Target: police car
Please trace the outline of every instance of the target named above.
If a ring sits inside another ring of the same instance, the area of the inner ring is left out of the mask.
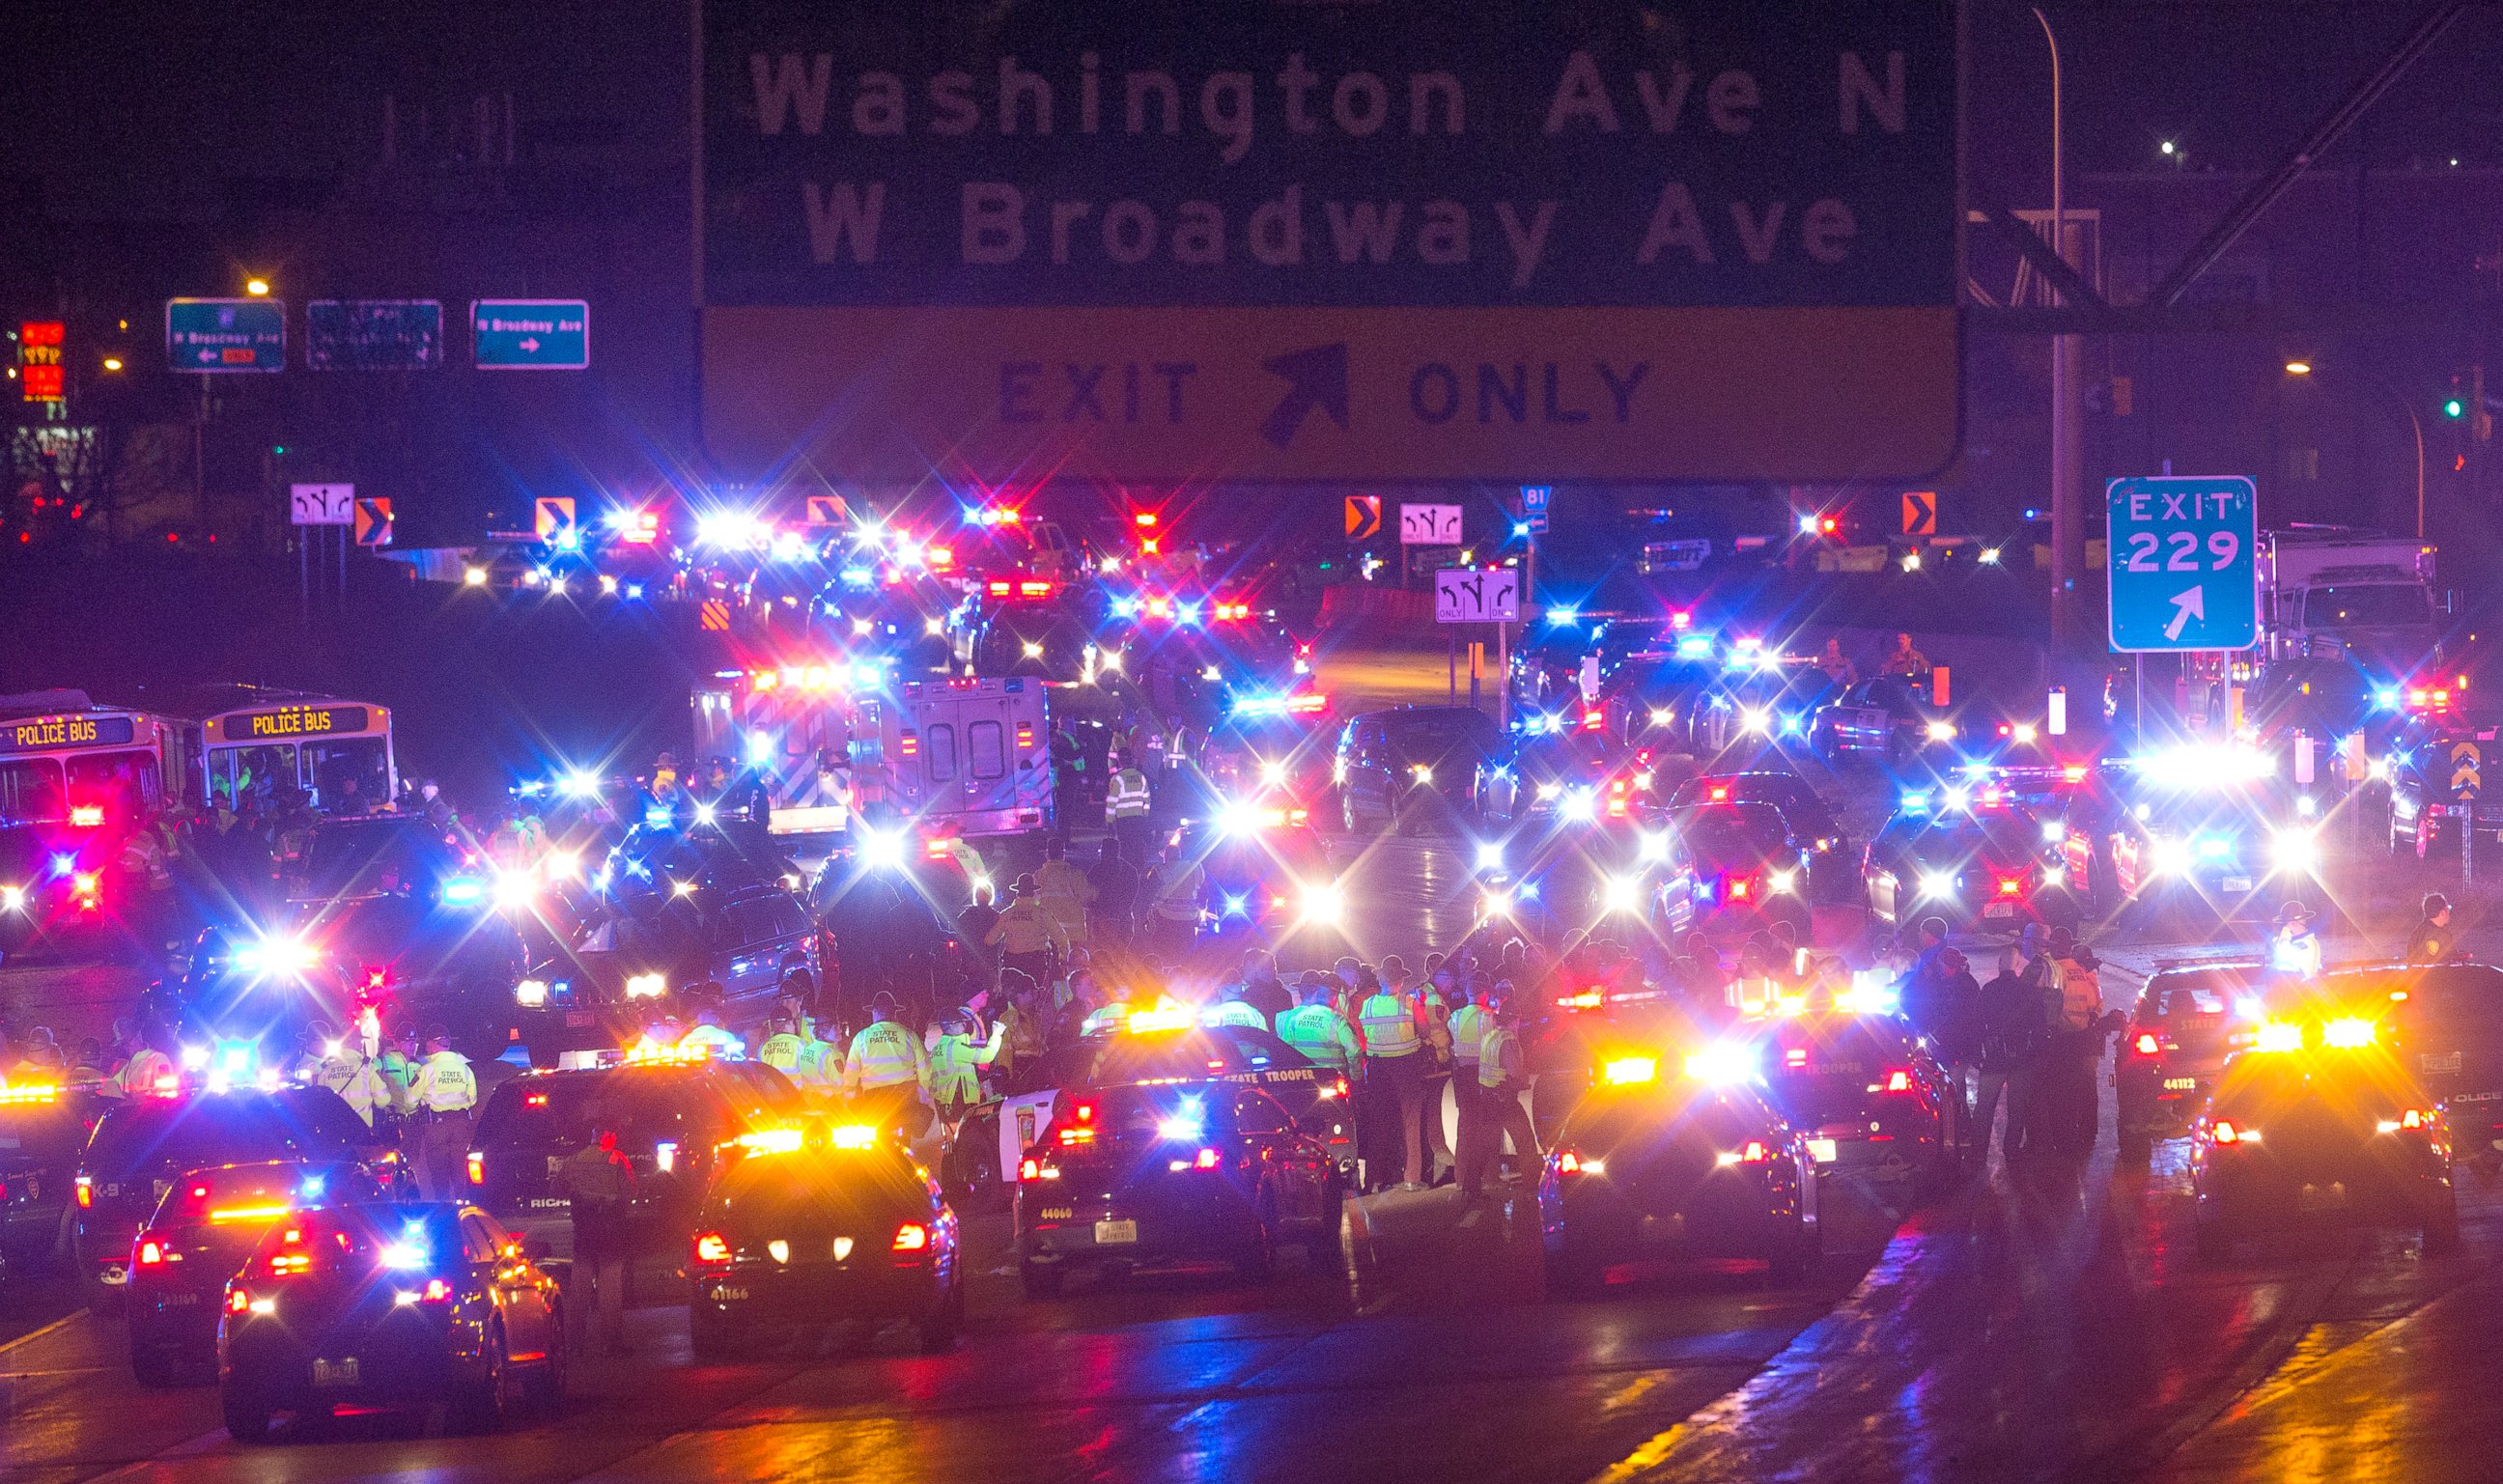
[[[322,1087],[255,1086],[133,1096],[109,1108],[97,1123],[74,1175],[73,1243],[77,1271],[86,1283],[90,1308],[118,1309],[127,1280],[137,1235],[180,1178],[191,1170],[231,1164],[276,1161],[369,1164],[384,1157],[371,1130],[337,1095]]]
[[[1666,800],[1671,807],[1711,803],[1758,803],[1771,806],[1781,817],[1790,835],[1809,843],[1812,894],[1820,899],[1861,901],[1859,846],[1812,785],[1795,772],[1764,769],[1695,775],[1678,784]]]
[[[2124,1159],[2138,1164],[2148,1158],[2154,1141],[2187,1134],[2241,1034],[2258,1018],[2254,996],[2264,966],[2254,960],[2160,961],[2143,989],[2122,1036],[2113,1071],[2119,1151]]]
[[[630,1238],[639,1250],[655,1246],[674,1249],[690,1234],[698,1201],[724,1155],[740,1135],[764,1128],[785,1127],[806,1113],[805,1098],[779,1071],[759,1062],[717,1059],[692,1053],[618,1054],[592,1059],[597,1064],[524,1073],[504,1081],[488,1097],[478,1113],[466,1158],[467,1196],[516,1231],[549,1241],[554,1259],[570,1261],[573,1235],[570,1197],[556,1179],[559,1167],[603,1130],[613,1132],[638,1176],[630,1220]]]
[[[0,1082],[0,1273],[12,1264],[35,1265],[51,1255],[62,1237],[72,1197],[76,1166],[95,1123],[111,1102],[88,1088],[49,1081]]]
[[[1540,1172],[1538,1196],[1550,1282],[1565,1290],[1596,1290],[1618,1265],[1649,1260],[1706,1257],[1762,1259],[1775,1283],[1796,1283],[1814,1269],[1822,1251],[1815,1166],[1807,1134],[1794,1128],[1761,1092],[1744,1048],[1709,1042],[1683,1057],[1657,1045],[1614,1051],[1602,1059],[1587,1095],[1565,1117]]]
[[[1334,924],[1340,909],[1322,905],[1338,901],[1340,890],[1328,849],[1300,807],[1228,801],[1206,820],[1186,820],[1168,834],[1167,845],[1201,867],[1203,921],[1210,932],[1222,935],[1264,924],[1293,925],[1319,917]]]
[[[2493,1161],[2503,1150],[2503,969],[2480,962],[2445,962],[2429,965],[2390,965],[2334,970],[2321,976],[2322,991],[2351,1004],[2385,1003],[2394,1051],[2411,1076],[2441,1102],[2460,1157]]]
[[[2317,818],[2329,806],[2320,789],[2281,778],[2278,759],[2246,747],[2199,743],[2108,764],[2111,808],[2103,821],[2074,819],[2065,826],[2069,844],[2082,827],[2100,830],[2100,853],[2109,863],[2109,879],[2101,884],[2112,904],[2227,919],[2272,916],[2288,898],[2318,899],[2321,853]]]
[[[1865,1171],[1879,1178],[1906,1180],[1931,1193],[1945,1188],[1958,1174],[1974,1136],[1966,1129],[1961,1089],[1922,1036],[1892,1010],[1844,1004],[1831,1009],[1811,1008],[1768,1017],[1757,1025],[1752,1045],[1769,1100],[1807,1137],[1811,1157],[1822,1169]]]
[[[172,1385],[184,1369],[214,1368],[216,1332],[226,1283],[272,1225],[327,1202],[383,1198],[382,1188],[361,1165],[335,1162],[268,1161],[214,1166],[186,1172],[173,1183],[133,1241],[124,1306],[134,1376],[145,1387]]]
[[[1340,1166],[1352,1173],[1354,1166],[1354,1117],[1348,1077],[1320,1066],[1266,1029],[1208,1023],[1185,1008],[1161,1005],[1112,1017],[1108,1026],[1046,1056],[1035,1067],[1026,1091],[1005,1098],[999,1116],[1001,1169],[1012,1171],[1067,1099],[1081,1092],[1120,1086],[1207,1081],[1257,1087],[1278,1099],[1304,1131],[1320,1140]]]
[[[2074,908],[2069,898],[2051,891],[2065,883],[2065,869],[2045,857],[2046,835],[2040,823],[1993,785],[1905,791],[1898,810],[1867,848],[1865,869],[1870,912],[1889,924],[1905,925],[1935,915],[1961,929],[2014,928],[2049,914],[2065,919]]]
[[[966,1274],[956,1217],[926,1170],[895,1140],[867,1126],[765,1129],[740,1137],[737,1156],[724,1165],[704,1194],[692,1242],[690,1328],[697,1358],[711,1360],[735,1353],[765,1328],[902,1322],[912,1324],[925,1354],[951,1349],[964,1318]]]
[[[1224,1263],[1248,1278],[1266,1278],[1280,1242],[1301,1240],[1310,1252],[1335,1236],[1342,1187],[1330,1147],[1296,1128],[1294,1118],[1278,1098],[1256,1086],[1236,1082],[1179,1081],[1094,1089],[1073,1095],[1020,1159],[1014,1204],[1019,1269],[1029,1298],[1055,1297],[1073,1272],[1106,1273],[1181,1264]]]
[[[2238,1243],[2306,1224],[2418,1229],[2427,1252],[2447,1252],[2459,1244],[2451,1130],[2444,1108],[2386,1042],[2387,1027],[2372,1005],[2263,1021],[2254,1028],[2251,1045],[2227,1062],[2193,1130],[2192,1168],[2197,1251],[2211,1262],[2230,1257]]]

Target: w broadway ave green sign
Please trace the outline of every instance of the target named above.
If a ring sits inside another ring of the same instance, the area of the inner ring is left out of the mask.
[[[583,369],[588,367],[588,306],[585,300],[474,300],[471,309],[475,367],[483,369]]]
[[[2259,640],[2255,570],[2256,522],[2255,487],[2247,477],[2116,478],[2108,484],[2108,555],[2110,648],[2116,652],[2235,651],[2250,648]]]

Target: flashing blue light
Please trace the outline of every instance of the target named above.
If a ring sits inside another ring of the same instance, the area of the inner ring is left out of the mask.
[[[2373,693],[2374,702],[2379,707],[2385,710],[2397,710],[2400,703],[2400,693],[2396,688],[2377,688]]]
[[[1525,881],[1517,888],[1515,894],[1518,899],[1526,901],[1536,900],[1540,894],[1538,883]]]
[[[772,760],[775,749],[774,740],[769,733],[755,732],[748,737],[748,760],[753,765],[763,765]]]
[[[1531,529],[1527,522],[1516,522],[1513,525],[1513,535],[1517,537],[1526,537],[1531,534]]]
[[[1285,715],[1287,709],[1287,698],[1280,695],[1254,694],[1236,697],[1231,708],[1233,715],[1249,717]]]
[[[1708,636],[1691,635],[1680,638],[1677,642],[1676,653],[1679,658],[1694,658],[1709,657],[1712,641]]]
[[[380,1251],[380,1261],[384,1266],[400,1269],[423,1267],[428,1265],[430,1255],[427,1246],[413,1228],[401,1240],[387,1244]]]
[[[2197,843],[2198,852],[2202,857],[2213,859],[2230,856],[2234,849],[2233,842],[2229,837],[2209,835],[2200,837]]]
[[[74,872],[78,863],[76,856],[70,853],[55,853],[51,859],[51,869],[55,875],[68,875]]]
[[[1201,622],[1202,614],[1202,606],[1194,601],[1178,605],[1176,611],[1179,622],[1195,624]]]
[[[1546,620],[1550,624],[1569,625],[1578,622],[1578,608],[1570,605],[1550,606],[1546,614]]]
[[[441,894],[443,902],[452,905],[475,904],[485,898],[485,887],[483,882],[474,877],[451,877],[443,882]]]
[[[1930,798],[1927,790],[1905,791],[1901,797],[1901,808],[1903,812],[1917,814],[1927,812],[1930,806]]]
[[[1157,1130],[1160,1139],[1196,1142],[1204,1136],[1206,1124],[1204,1100],[1197,1096],[1182,1098],[1172,1115],[1160,1121]]]
[[[1560,724],[1557,716],[1551,713],[1530,713],[1522,719],[1522,729],[1531,735],[1541,735],[1555,732],[1560,729]]]
[[[598,794],[600,780],[596,775],[582,770],[567,774],[561,782],[560,787],[565,794],[575,797],[588,797]]]
[[[840,573],[840,582],[846,587],[858,589],[868,589],[873,585],[874,576],[873,569],[863,566],[845,566]]]
[[[568,526],[555,534],[552,544],[560,551],[574,552],[580,549],[581,541],[578,528]]]
[[[314,1199],[320,1198],[325,1193],[326,1182],[323,1175],[308,1175],[300,1184],[299,1194],[303,1198]]]
[[[638,583],[630,583],[625,586],[625,595],[631,599],[641,599],[644,594],[644,587]]]
[[[1136,617],[1141,608],[1140,600],[1134,596],[1125,596],[1114,599],[1111,605],[1111,612],[1115,617],[1127,619]]]
[[[644,823],[648,827],[659,828],[669,827],[672,821],[672,813],[668,807],[657,805],[646,809],[643,818]]]
[[[1248,899],[1244,895],[1228,894],[1223,899],[1221,916],[1226,918],[1249,917]]]
[[[1779,725],[1780,732],[1785,735],[1800,735],[1803,730],[1803,718],[1798,713],[1785,713],[1780,717]]]

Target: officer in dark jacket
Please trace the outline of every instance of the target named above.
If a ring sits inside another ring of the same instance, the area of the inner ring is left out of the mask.
[[[2035,1071],[2047,1026],[2040,984],[2018,973],[2011,956],[2004,955],[1997,975],[1978,989],[1974,1021],[1976,1029],[1977,1084],[1974,1112],[1981,1147],[1986,1158],[1991,1128],[2004,1102],[2008,1123],[2001,1146],[2004,1158],[2015,1159],[2025,1148],[2028,1117],[2035,1101]]]

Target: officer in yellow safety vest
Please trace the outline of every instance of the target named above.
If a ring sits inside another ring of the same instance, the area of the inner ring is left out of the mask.
[[[1524,1170],[1533,1165],[1538,1156],[1537,1138],[1520,1096],[1528,1086],[1524,1046],[1518,1029],[1519,1014],[1513,1003],[1512,986],[1507,982],[1498,984],[1489,999],[1478,1072],[1479,1122],[1464,1146],[1458,1179],[1464,1201],[1473,1202],[1482,1195],[1486,1174],[1500,1153],[1503,1140],[1508,1134]],[[1483,1213],[1473,1210],[1461,1220],[1464,1227],[1476,1225]]]
[[[688,1029],[678,1043],[682,1049],[693,1050],[700,1047],[710,1056],[730,1060],[744,1059],[745,1045],[743,1038],[720,1025],[718,1008],[707,1003],[697,1010],[697,1025]]]
[[[1150,797],[1148,777],[1124,756],[1107,785],[1106,817],[1109,830],[1119,842],[1124,860],[1141,864],[1150,859],[1149,823]]]
[[[1277,1031],[1281,1039],[1320,1066],[1342,1072],[1353,1071],[1359,1062],[1361,1047],[1353,1029],[1330,1002],[1331,991],[1327,984],[1306,986],[1301,992],[1302,1004],[1280,1015]]]
[[[833,1045],[818,1035],[813,1016],[803,1015],[798,1020],[797,1032],[802,1042],[793,1080],[806,1092],[822,1093],[835,1089],[840,1084],[841,1069],[840,1055]]]
[[[840,1084],[865,1121],[882,1128],[901,1129],[908,1137],[917,1137],[929,1127],[929,1110],[921,1096],[932,1075],[928,1052],[920,1037],[899,1023],[900,1004],[892,995],[882,993],[871,1001],[872,1022],[854,1036],[843,1061]]]
[[[159,1082],[170,1083],[179,1076],[174,1061],[163,1052],[149,1044],[144,1035],[134,1028],[123,1026],[120,1039],[127,1058],[103,1089],[109,1095],[130,1097],[151,1096],[160,1091]]]
[[[969,1010],[954,1010],[943,1017],[940,1033],[931,1048],[929,1088],[940,1116],[954,1120],[966,1109],[984,1100],[979,1070],[998,1060],[1004,1045],[1004,1024],[993,1022],[987,1039],[977,1036],[975,1018]]]
[[[1245,1000],[1245,987],[1239,985],[1229,988],[1223,1000],[1203,1016],[1203,1023],[1212,1026],[1231,1026],[1265,1030],[1269,1029],[1268,1022],[1258,1009]]]
[[[1358,1026],[1363,1038],[1366,1098],[1378,1132],[1373,1144],[1386,1170],[1395,1157],[1402,1160],[1398,1190],[1422,1191],[1424,1156],[1422,1120],[1425,1073],[1431,1068],[1416,1009],[1405,991],[1404,966],[1393,957],[1383,965],[1391,973],[1390,982],[1371,981],[1358,1004]]]
[[[464,1166],[478,1087],[468,1061],[451,1049],[448,1029],[439,1023],[427,1029],[427,1059],[419,1065],[416,1092],[422,1130],[417,1164],[421,1186],[430,1200],[448,1199],[454,1193],[454,1174]]]
[[[768,1034],[758,1049],[756,1060],[781,1072],[796,1084],[799,1080],[798,1070],[805,1043],[793,1028],[789,1016],[775,1015],[768,1021]]]

